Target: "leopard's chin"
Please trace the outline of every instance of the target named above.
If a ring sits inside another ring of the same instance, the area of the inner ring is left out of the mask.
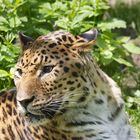
[[[38,125],[46,123],[44,124],[46,124],[49,119],[44,115],[36,115],[29,112],[27,112],[24,117],[25,117],[26,122],[31,125]]]
[[[25,117],[25,120],[29,123],[27,124],[32,124],[35,125],[33,124],[37,125],[39,124],[40,125],[45,124],[52,120],[56,115],[57,114],[57,110],[53,110],[45,109],[44,111],[42,108],[40,113],[29,111],[26,110],[26,111],[23,116]]]

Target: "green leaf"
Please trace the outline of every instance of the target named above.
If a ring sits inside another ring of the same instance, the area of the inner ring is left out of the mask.
[[[140,97],[140,90],[136,90],[137,91],[133,94],[137,97]]]
[[[86,10],[85,9],[83,13],[76,16],[73,20],[72,24],[74,25],[79,22],[83,20],[87,17],[89,17],[89,14],[91,17],[91,11]]]
[[[101,56],[102,54],[104,58],[107,59],[111,59],[113,55],[111,51],[107,50],[105,50],[101,52]]]
[[[129,51],[130,52],[136,54],[140,54],[140,48],[135,45],[134,44],[130,42],[131,43],[123,44],[123,47]]]
[[[97,27],[101,29],[103,31],[105,31],[117,28],[126,28],[126,22],[122,20],[114,19],[108,22],[101,22],[100,25],[99,23]]]
[[[121,64],[123,64],[130,67],[133,67],[133,65],[127,61],[121,58],[113,58],[115,61]]]
[[[28,20],[26,16],[22,16],[24,17],[20,17],[20,20],[23,22],[27,22]]]
[[[117,39],[121,42],[126,43],[130,40],[130,37],[126,36],[122,36],[124,37],[120,37]]]
[[[5,23],[7,24],[9,22],[6,20],[7,19],[1,16],[0,17],[0,24]]]
[[[8,72],[4,70],[0,70],[0,78],[5,77],[9,77],[9,73]]]
[[[129,96],[127,100],[129,103],[133,103],[134,102],[134,98],[130,97]]]
[[[103,38],[99,36],[97,39],[96,44],[98,47],[102,48],[106,48],[107,44],[104,39],[101,39]]]
[[[1,16],[0,17],[0,31],[5,31],[6,33],[9,29],[8,25],[8,21],[6,20],[7,19]]]
[[[57,26],[62,28],[68,30],[69,24],[69,19],[66,17],[64,17],[60,19],[55,22],[55,26],[56,24]]]
[[[9,77],[13,79],[14,77],[15,67],[12,67],[10,70]]]
[[[8,32],[10,30],[9,27],[2,25],[0,25],[0,31]]]
[[[20,19],[17,17],[11,17],[9,21],[10,23],[10,25],[9,26],[13,28],[19,26],[21,23]]]

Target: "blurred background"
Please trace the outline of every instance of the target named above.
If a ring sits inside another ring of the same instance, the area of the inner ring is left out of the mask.
[[[139,138],[140,138],[140,0],[87,0],[89,1],[81,0],[47,0],[46,2],[43,0],[0,0],[0,90],[6,90],[14,87],[13,78],[14,67],[20,53],[20,49],[18,41],[18,32],[23,32],[34,39],[40,35],[46,34],[52,31],[59,30],[59,29],[68,31],[76,35],[92,28],[96,28],[99,30],[99,34],[96,45],[93,49],[92,53],[98,63],[102,69],[118,83],[122,90],[123,95],[126,103],[126,107],[130,117],[130,121],[136,131]]]

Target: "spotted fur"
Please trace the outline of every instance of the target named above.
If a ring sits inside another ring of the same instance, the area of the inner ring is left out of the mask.
[[[14,79],[17,91],[15,99],[15,94],[7,93],[1,96],[1,104],[2,104],[0,113],[1,117],[0,123],[1,127],[0,132],[3,140],[24,140],[35,140],[39,139],[52,140],[135,140],[135,136],[132,129],[129,124],[127,116],[124,110],[124,103],[122,98],[120,89],[115,82],[104,73],[98,66],[89,52],[91,51],[91,46],[95,45],[95,40],[97,31],[95,29],[77,36],[75,36],[67,32],[59,31],[53,32],[45,36],[41,36],[34,40],[20,33],[20,38],[22,46],[22,54],[17,63]]]
[[[0,95],[0,140],[47,140],[48,138],[47,132],[44,132],[47,130],[43,127],[45,126],[28,126],[28,125],[24,118],[20,115],[18,110],[17,109],[17,104],[15,96],[16,96],[16,90],[12,90],[8,92],[1,92]]]

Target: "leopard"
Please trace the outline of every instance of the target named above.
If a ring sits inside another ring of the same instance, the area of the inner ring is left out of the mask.
[[[19,32],[20,45],[21,49],[21,54],[17,62],[14,75],[14,80],[16,88],[14,91],[10,91],[0,95],[0,105],[1,103],[0,112],[0,139],[3,140],[74,140],[136,140],[135,133],[129,122],[129,118],[125,110],[125,106],[120,87],[118,86],[116,82],[105,73],[101,69],[97,63],[94,54],[93,48],[96,44],[98,33],[97,29],[92,29],[90,30],[78,35],[74,35],[66,31],[55,31],[38,37],[34,39]]]

